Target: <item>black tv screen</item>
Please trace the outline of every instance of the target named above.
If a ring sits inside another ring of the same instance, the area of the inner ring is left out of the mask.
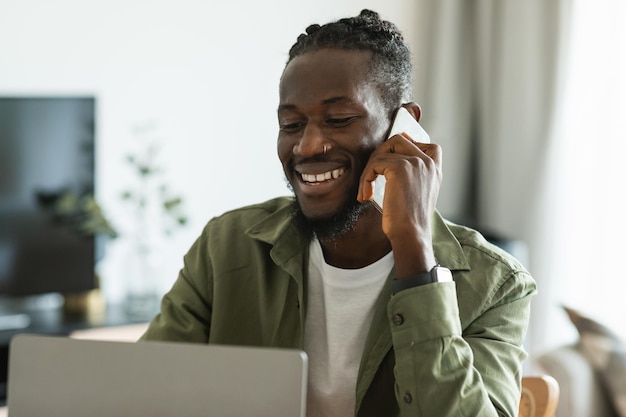
[[[64,195],[82,196],[94,193],[95,97],[0,97],[0,296],[25,296],[49,293],[73,293],[93,289],[95,284],[95,253],[94,237],[78,232],[72,225],[57,216],[50,208]]]

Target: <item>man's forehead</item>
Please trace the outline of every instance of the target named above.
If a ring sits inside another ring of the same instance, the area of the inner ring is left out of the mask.
[[[301,100],[309,101],[313,100],[318,104],[355,104],[359,102],[364,91],[373,87],[366,82],[366,76],[369,66],[370,53],[365,51],[325,49],[312,52],[308,52],[293,59],[286,67],[280,81],[279,92],[281,105],[288,105]]]
[[[345,96],[337,96],[333,97],[330,97],[326,99],[321,99],[320,104],[327,106],[335,104],[342,105],[340,104],[351,106],[349,105],[356,106],[361,104],[360,102],[351,97]],[[293,110],[298,107],[295,103],[285,102],[281,102],[278,107],[278,111],[285,110]]]

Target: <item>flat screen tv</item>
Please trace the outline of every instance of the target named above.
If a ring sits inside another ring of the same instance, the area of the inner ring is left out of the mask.
[[[63,193],[78,196],[94,193],[95,97],[0,97],[0,297],[20,297],[53,293],[74,293],[93,289],[95,285],[95,241],[93,236],[78,233],[65,222],[60,221],[48,209]]]

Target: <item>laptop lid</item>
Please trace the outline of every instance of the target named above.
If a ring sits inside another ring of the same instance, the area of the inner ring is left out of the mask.
[[[160,342],[147,342],[133,343],[74,339],[62,337],[19,335],[12,339],[9,352],[8,405],[10,417],[61,417],[110,416],[141,417],[173,416],[232,417],[304,417],[306,406],[307,359],[305,352],[299,350]]]

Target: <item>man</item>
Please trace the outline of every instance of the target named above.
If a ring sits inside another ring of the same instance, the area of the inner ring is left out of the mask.
[[[516,416],[520,392],[521,364],[526,355],[522,347],[535,283],[525,270],[509,256],[487,243],[477,232],[442,220],[435,207],[442,178],[442,153],[439,145],[414,142],[408,135],[396,135],[385,141],[395,110],[402,105],[419,121],[421,109],[411,101],[410,53],[396,27],[366,9],[358,16],[321,26],[312,24],[293,46],[280,82],[278,154],[295,197],[278,199],[232,211],[210,221],[185,258],[183,270],[143,338],[192,342],[301,348],[309,354],[308,416]],[[371,202],[373,181],[378,174],[387,178],[383,214]]]

